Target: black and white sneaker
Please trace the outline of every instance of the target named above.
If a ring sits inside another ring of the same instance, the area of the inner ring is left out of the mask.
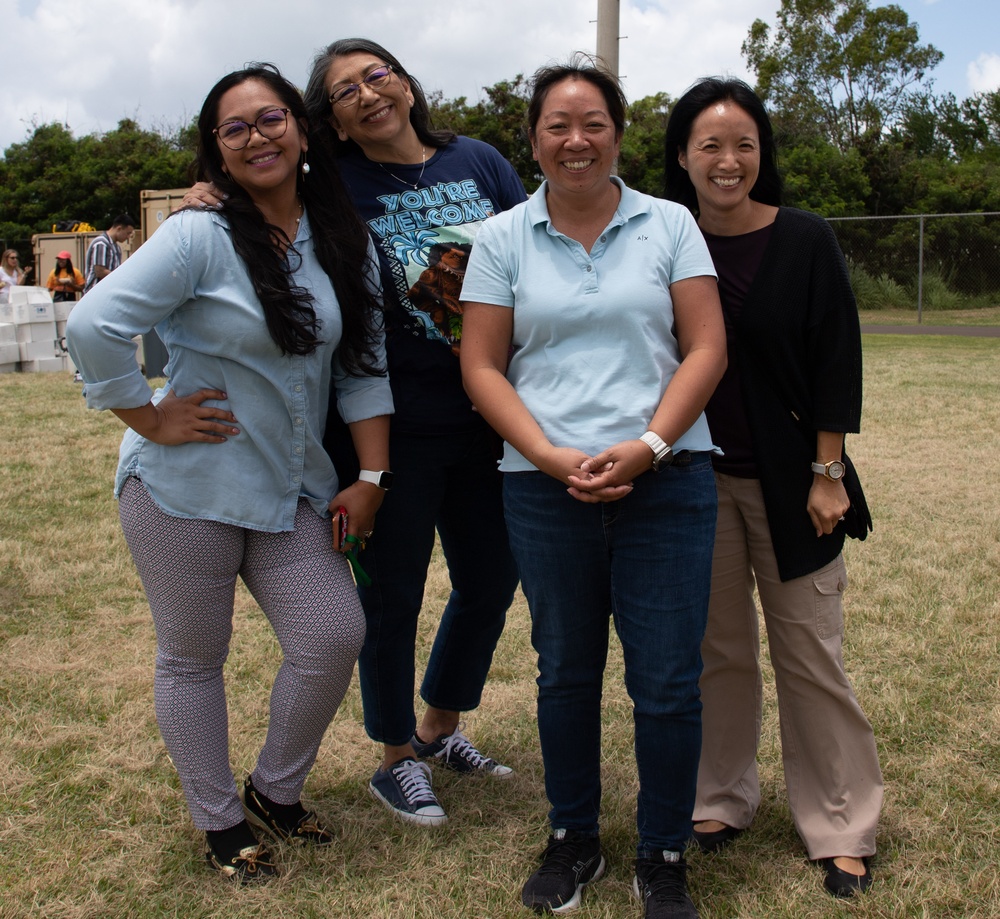
[[[370,792],[404,821],[424,826],[434,826],[445,824],[447,817],[431,788],[431,773],[428,764],[407,757],[384,771],[380,768],[375,773],[369,785]]]
[[[583,888],[603,875],[606,863],[601,851],[599,837],[583,835],[571,830],[556,829],[550,837],[546,848],[541,857],[542,864],[531,876],[522,888],[522,903],[537,912],[550,912],[559,914],[579,908]]]
[[[633,892],[644,904],[644,919],[698,919],[698,912],[688,894],[686,878],[687,866],[680,852],[664,851],[653,857],[636,860]]]
[[[513,774],[513,770],[480,753],[463,733],[464,723],[460,723],[452,734],[439,736],[436,740],[423,744],[415,734],[411,741],[417,756],[423,759],[437,759],[445,766],[460,773],[467,774],[475,773],[487,775],[497,778],[507,778]]]

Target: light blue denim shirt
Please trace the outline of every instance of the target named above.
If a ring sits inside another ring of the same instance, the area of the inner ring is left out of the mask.
[[[138,408],[151,400],[150,388],[137,365],[132,337],[155,328],[169,353],[167,390],[156,392],[155,402],[170,388],[182,397],[204,387],[225,391],[229,399],[218,404],[234,412],[240,433],[220,444],[192,443],[170,447],[152,443],[129,429],[122,443],[114,494],[118,495],[128,475],[139,476],[160,508],[173,516],[208,519],[269,532],[292,530],[298,498],[303,495],[322,517],[340,486],[331,460],[322,446],[331,382],[336,389],[338,410],[347,423],[393,413],[388,377],[350,376],[343,372],[336,351],[343,330],[340,309],[331,283],[315,256],[308,216],[303,215],[294,245],[302,263],[292,257],[292,283],[312,292],[323,343],[310,355],[284,355],[271,337],[244,262],[236,255],[227,222],[219,213],[186,210],[171,217],[131,257],[84,296],[71,313],[67,326],[68,348],[86,384],[87,405],[93,409]],[[384,367],[384,335],[378,343],[378,358]]]

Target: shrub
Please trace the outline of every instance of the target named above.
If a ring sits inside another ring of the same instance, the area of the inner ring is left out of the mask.
[[[849,262],[850,279],[859,309],[870,310],[900,310],[913,309],[915,305],[915,297],[908,292],[905,287],[897,282],[886,273],[874,277],[862,268]]]

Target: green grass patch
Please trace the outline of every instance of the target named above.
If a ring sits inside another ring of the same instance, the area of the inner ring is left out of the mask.
[[[470,737],[517,771],[507,782],[474,781],[435,771],[435,785],[452,820],[433,832],[398,823],[369,797],[366,786],[379,754],[360,726],[361,703],[355,682],[325,741],[304,796],[335,828],[337,843],[322,852],[277,847],[285,876],[264,890],[234,891],[209,872],[155,723],[152,704],[153,630],[145,600],[119,530],[111,487],[122,426],[111,416],[88,412],[68,374],[0,376],[0,707],[0,779],[5,807],[0,825],[0,913],[5,919],[331,917],[350,919],[529,919],[518,894],[546,838],[546,809],[534,714],[535,672],[527,609],[519,594],[498,650],[482,707],[468,716]],[[875,531],[865,543],[848,543],[845,654],[848,672],[875,729],[886,786],[874,888],[856,904],[837,904],[823,890],[790,821],[781,768],[773,679],[767,669],[760,769],[764,800],[752,829],[724,853],[690,855],[692,891],[703,917],[993,917],[1000,914],[1000,833],[995,826],[1000,783],[1000,377],[1000,341],[952,336],[866,336],[864,433],[848,440],[874,513]],[[620,648],[611,647],[604,708],[603,836],[610,873],[586,894],[579,919],[640,916],[630,891],[636,791],[630,704],[622,684]],[[231,762],[239,778],[253,765],[266,727],[268,693],[280,656],[272,632],[251,598],[240,590],[228,674]],[[424,660],[449,588],[439,552],[428,580],[418,659]]]

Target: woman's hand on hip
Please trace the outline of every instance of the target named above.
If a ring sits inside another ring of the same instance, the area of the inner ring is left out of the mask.
[[[224,443],[231,437],[239,434],[240,430],[232,425],[238,421],[231,411],[215,406],[207,406],[202,404],[208,400],[223,401],[229,398],[225,392],[212,389],[201,389],[182,397],[171,391],[155,404],[151,402],[137,409],[114,409],[114,413],[130,427],[149,441],[162,445],[178,445],[191,442]]]
[[[807,502],[807,511],[815,529],[817,537],[832,533],[850,506],[844,485],[841,481],[834,482],[820,476],[814,476],[814,481],[810,489]]]

